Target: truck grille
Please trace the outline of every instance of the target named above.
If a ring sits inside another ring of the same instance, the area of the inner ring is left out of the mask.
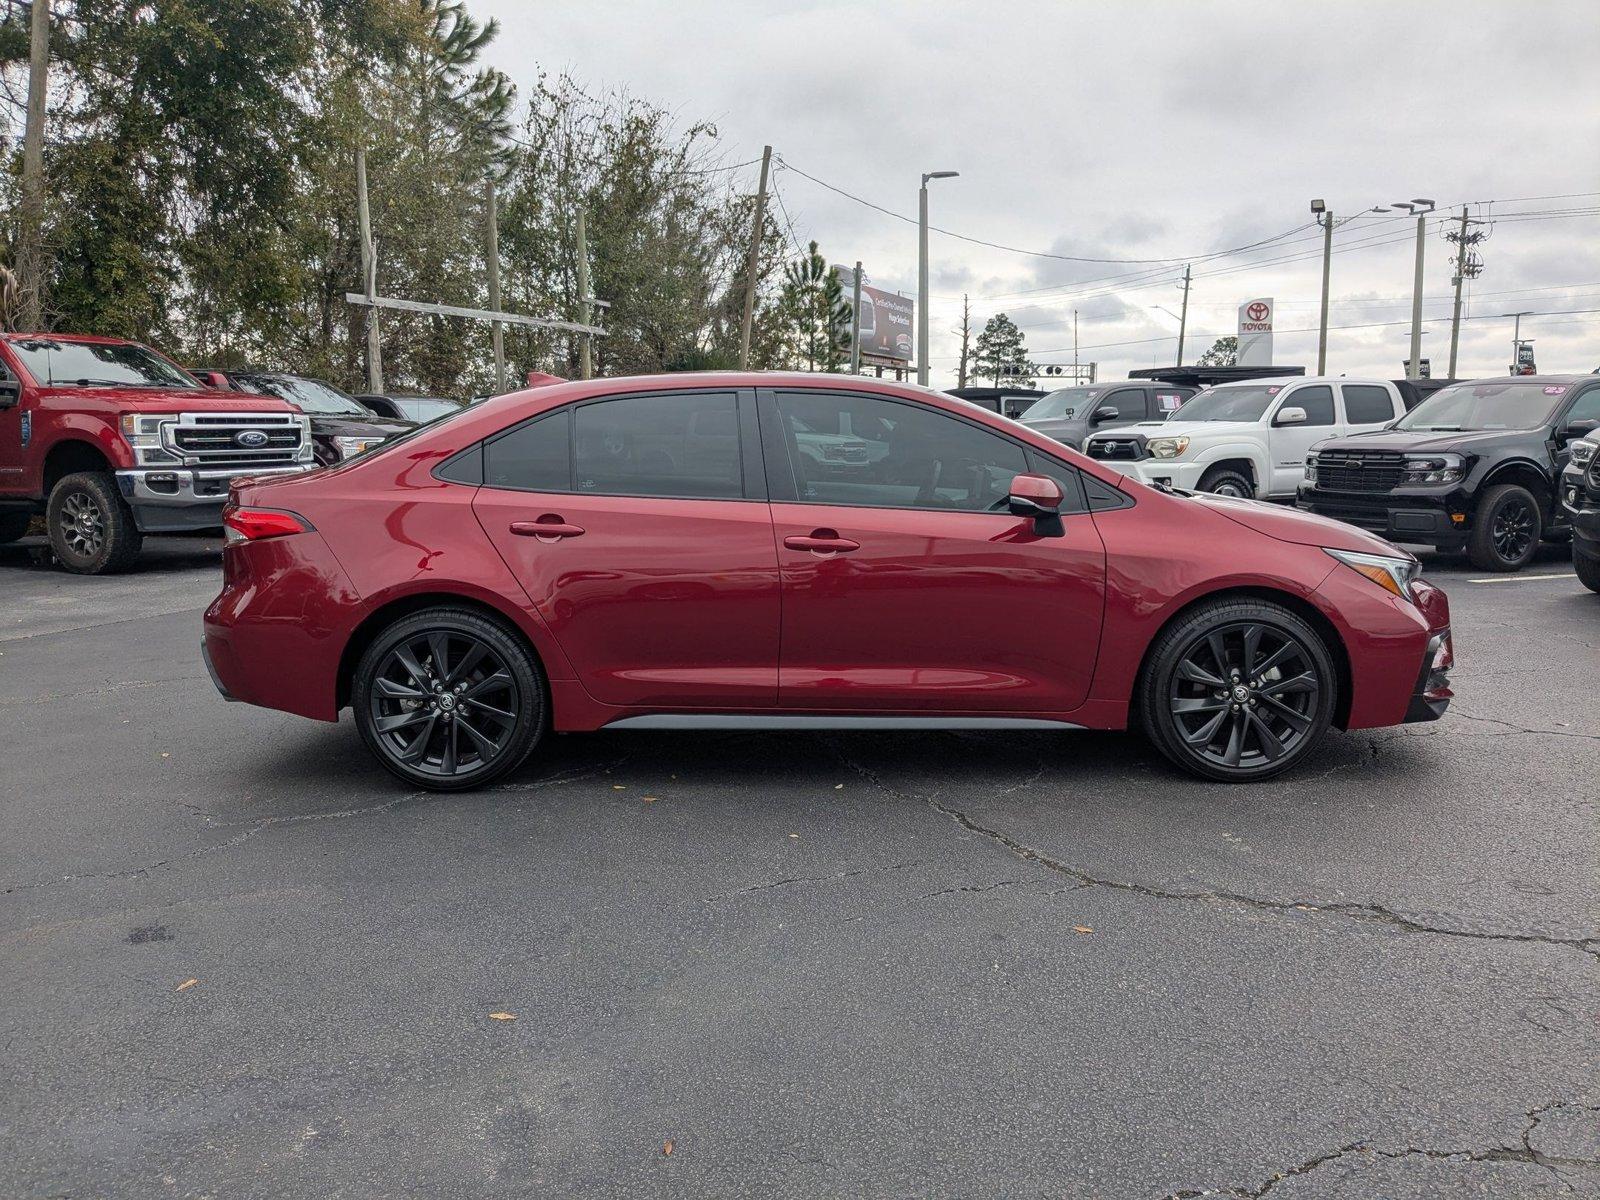
[[[196,465],[208,468],[238,467],[243,469],[295,465],[303,438],[302,419],[293,413],[192,414],[186,412],[177,422],[163,426],[163,439],[169,451]]]
[[[1102,438],[1088,440],[1086,451],[1088,456],[1094,459],[1136,461],[1143,457],[1143,438],[1136,436],[1130,437]]]
[[[1322,452],[1316,458],[1316,490],[1361,493],[1388,493],[1400,484],[1403,472],[1403,456],[1397,453],[1369,451],[1351,452]]]

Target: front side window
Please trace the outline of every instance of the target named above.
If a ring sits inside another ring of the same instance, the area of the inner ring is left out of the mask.
[[[1589,420],[1600,420],[1600,388],[1593,388],[1577,398],[1565,418],[1565,423]]]
[[[580,493],[733,500],[744,496],[736,393],[730,391],[629,397],[580,405],[574,413],[574,489]]]
[[[1385,423],[1394,417],[1392,397],[1385,388],[1373,385],[1344,384],[1342,388],[1348,422],[1353,425],[1365,425]]]
[[[1317,385],[1297,389],[1285,399],[1283,408],[1299,407],[1305,411],[1306,419],[1300,427],[1330,426],[1335,423],[1334,399],[1331,386]]]
[[[1027,471],[1025,452],[1019,445],[960,419],[917,405],[861,395],[831,393],[777,392],[776,401],[795,474],[796,493],[802,502],[851,506],[946,509],[978,512],[1004,510],[1013,477]]]
[[[1140,389],[1121,389],[1111,393],[1095,407],[1095,415],[1110,420],[1116,420],[1120,422],[1135,422],[1144,420],[1146,415],[1146,403],[1144,391]],[[1117,415],[1113,418],[1107,415],[1114,409]]]
[[[201,386],[195,378],[147,348],[136,344],[79,342],[52,338],[14,339],[10,344],[29,372],[41,386],[66,386],[93,387],[110,386],[197,389]]]

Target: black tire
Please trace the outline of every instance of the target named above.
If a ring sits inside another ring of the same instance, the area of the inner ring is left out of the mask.
[[[1198,486],[1198,490],[1202,492],[1248,499],[1255,499],[1255,487],[1246,475],[1234,468],[1219,466],[1206,471]]]
[[[132,512],[119,493],[114,476],[106,472],[80,472],[65,476],[52,488],[47,505],[47,531],[54,554],[64,568],[74,573],[94,575],[124,572],[137,560],[142,544],[142,535],[135,524]]]
[[[437,791],[460,791],[481,787],[520,767],[541,739],[547,723],[545,681],[537,661],[520,637],[499,623],[467,609],[428,609],[400,619],[379,634],[362,656],[353,678],[352,705],[363,740],[386,769],[410,785]]]
[[[1468,546],[1469,559],[1475,568],[1488,571],[1516,572],[1531,562],[1537,552],[1543,530],[1543,515],[1538,501],[1528,489],[1515,484],[1504,484],[1488,488],[1477,505]]]
[[[1199,606],[1164,629],[1153,645],[1136,693],[1141,725],[1158,749],[1180,768],[1202,779],[1248,783],[1273,777],[1289,770],[1314,750],[1327,729],[1338,702],[1338,676],[1331,653],[1320,635],[1291,611],[1266,601],[1224,599]]]
[[[1593,557],[1585,553],[1581,548],[1581,544],[1575,541],[1573,552],[1573,565],[1580,582],[1591,591],[1600,593],[1600,557]]]
[[[6,544],[17,541],[26,534],[31,522],[31,514],[24,512],[20,513],[0,513],[0,544]]]

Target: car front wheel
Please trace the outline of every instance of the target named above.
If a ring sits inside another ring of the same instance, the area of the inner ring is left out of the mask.
[[[1144,727],[1156,746],[1177,765],[1198,777],[1235,783],[1269,778],[1288,770],[1312,751],[1328,727],[1337,702],[1338,680],[1331,655],[1319,634],[1289,610],[1264,601],[1222,600],[1197,608],[1160,634],[1141,682],[1139,700]]]
[[[80,472],[65,476],[52,489],[47,504],[47,529],[54,556],[69,571],[81,574],[107,574],[127,570],[137,558],[143,541],[130,509],[120,496],[114,477],[107,472]]]
[[[1529,489],[1513,484],[1490,487],[1479,503],[1474,518],[1474,525],[1468,547],[1470,561],[1476,569],[1503,572],[1516,571],[1527,565],[1536,554],[1543,531],[1543,516],[1539,502]]]
[[[431,609],[404,617],[383,631],[365,651],[356,669],[351,695],[357,724],[364,740],[385,768],[409,784],[441,792],[478,788],[509,773],[524,762],[542,736],[546,721],[544,682],[536,660],[522,640],[499,623],[474,612],[460,609]]]
[[[1255,498],[1255,489],[1248,477],[1236,469],[1225,467],[1215,467],[1205,473],[1198,486],[1199,491],[1228,497],[1251,499]]]

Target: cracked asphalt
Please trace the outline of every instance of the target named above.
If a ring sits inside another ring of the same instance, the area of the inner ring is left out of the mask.
[[[1136,737],[1086,734],[768,735],[615,733],[554,738],[527,769],[485,794],[409,794],[371,764],[349,720],[333,727],[218,700],[198,659],[199,614],[218,586],[214,543],[163,539],[137,574],[97,581],[43,570],[26,544],[0,551],[0,1196],[969,1196],[1310,1198],[1600,1195],[1600,825],[1600,711],[1594,703],[1600,608],[1554,548],[1524,577],[1483,585],[1461,559],[1424,558],[1455,610],[1457,704],[1441,723],[1332,737],[1300,773],[1262,786],[1229,788],[1179,777]]]

